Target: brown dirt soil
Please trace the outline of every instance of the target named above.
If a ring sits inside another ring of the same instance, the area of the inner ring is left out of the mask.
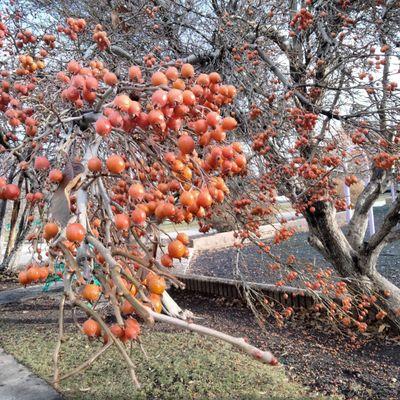
[[[346,336],[323,321],[304,315],[289,321],[281,328],[270,322],[261,330],[249,309],[240,304],[231,305],[218,299],[211,300],[206,297],[182,293],[178,299],[181,306],[189,308],[198,316],[203,318],[201,323],[238,335],[247,336],[252,343],[270,349],[287,368],[289,375],[303,384],[323,394],[338,394],[347,399],[398,399],[400,395],[400,337],[387,336],[380,334],[359,336],[354,343]]]
[[[18,283],[18,279],[16,274],[10,274],[0,273],[0,291],[9,290],[14,289],[21,286]]]

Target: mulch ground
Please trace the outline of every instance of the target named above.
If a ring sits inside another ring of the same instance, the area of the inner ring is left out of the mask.
[[[347,399],[379,399],[383,400],[398,399],[400,394],[400,338],[390,337],[378,334],[359,337],[356,342],[351,342],[349,338],[338,332],[322,321],[298,315],[295,320],[289,320],[282,329],[271,323],[267,323],[264,330],[258,326],[250,310],[237,301],[229,303],[221,299],[205,297],[191,293],[179,292],[170,292],[182,307],[192,310],[199,319],[199,323],[239,336],[245,336],[254,344],[274,352],[286,369],[289,376],[314,390],[327,395],[341,395]],[[0,328],[9,324],[33,324],[44,330],[57,330],[57,298],[47,296],[34,300],[0,307]],[[161,331],[171,331],[174,329],[164,324],[159,324],[154,328]],[[72,330],[72,321],[67,311],[67,323]]]
[[[219,277],[231,279],[244,279],[250,281],[261,283],[274,283],[283,278],[282,271],[278,270],[272,270],[267,266],[274,261],[266,253],[261,251],[257,246],[249,244],[242,249],[238,255],[236,248],[227,248],[210,251],[201,251],[196,253],[191,260],[190,266],[187,272],[194,275],[199,275]],[[289,254],[293,254],[301,264],[312,264],[315,270],[327,268],[329,265],[317,251],[307,243],[308,232],[296,234],[286,241],[283,242],[278,245],[274,245],[271,241],[266,241],[271,247],[271,253],[285,261]],[[398,243],[392,243],[384,248],[378,260],[378,270],[387,278],[400,287],[400,247]],[[378,229],[389,207],[383,206],[374,208],[376,229]],[[304,286],[299,280],[291,283],[292,286]]]
[[[18,283],[17,276],[14,274],[8,274],[0,273],[0,292],[2,291],[14,289],[21,286]]]

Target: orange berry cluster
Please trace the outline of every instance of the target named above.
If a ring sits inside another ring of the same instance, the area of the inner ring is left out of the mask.
[[[81,18],[79,19],[75,19],[71,17],[69,17],[66,21],[68,26],[66,27],[59,25],[57,28],[58,32],[66,34],[70,39],[74,41],[78,39],[78,34],[81,33],[85,30],[86,26],[86,22],[85,20]]]
[[[108,37],[106,32],[103,29],[102,25],[98,24],[95,27],[93,35],[93,39],[97,44],[98,48],[102,51],[106,50],[110,45],[111,43]]]

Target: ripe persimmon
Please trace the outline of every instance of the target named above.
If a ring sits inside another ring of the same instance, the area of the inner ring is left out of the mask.
[[[225,130],[232,130],[236,128],[237,126],[237,121],[232,117],[227,117],[222,120],[222,128]]]
[[[196,133],[200,135],[205,133],[207,131],[208,127],[208,125],[206,119],[200,119],[194,122],[194,129]]]
[[[193,206],[195,203],[195,198],[193,192],[189,191],[184,191],[180,194],[180,198],[179,199],[181,204],[188,207]]]
[[[128,75],[130,80],[140,82],[142,78],[142,73],[140,67],[136,66],[132,66],[129,68]]]
[[[53,238],[58,234],[59,230],[59,226],[55,223],[49,222],[50,223],[46,223],[43,230],[45,240],[49,240]]]
[[[174,240],[170,242],[168,246],[168,252],[169,256],[173,258],[180,259],[184,256],[186,249],[185,245],[180,241],[178,240]]]
[[[197,198],[197,205],[200,207],[207,208],[211,206],[213,201],[208,189],[202,189]]]
[[[183,134],[178,140],[178,147],[182,154],[191,154],[195,148],[195,143],[192,137],[187,134]]]
[[[27,272],[27,277],[30,282],[37,282],[40,278],[40,271],[38,266],[36,265],[34,265],[30,267]]]
[[[164,278],[155,274],[150,276],[147,280],[147,287],[151,293],[154,293],[160,295],[165,291],[166,287],[166,283]]]
[[[93,302],[97,301],[99,298],[101,294],[101,289],[98,285],[94,284],[86,284],[83,289],[81,293],[82,297],[86,300]]]
[[[114,73],[110,72],[106,72],[103,77],[103,82],[109,86],[113,86],[117,84],[118,83],[118,79],[116,75]]]
[[[217,83],[221,82],[221,76],[216,72],[211,72],[209,75],[209,79],[211,83]]]
[[[111,132],[112,128],[110,121],[106,118],[105,117],[101,117],[96,121],[95,126],[96,133],[97,133],[102,136],[106,136],[107,135]]]
[[[62,181],[63,177],[63,172],[58,169],[54,169],[49,172],[49,180],[54,183],[59,183]]]
[[[162,214],[164,218],[170,218],[174,216],[176,211],[175,206],[172,204],[168,202],[162,204]]]
[[[129,340],[133,340],[137,339],[140,333],[140,325],[136,319],[129,317],[125,322],[125,326],[124,333],[122,339],[124,341]]]
[[[101,334],[101,328],[98,322],[92,319],[88,319],[82,324],[83,332],[89,337],[99,337]]]
[[[200,85],[203,86],[209,86],[210,82],[210,79],[208,75],[206,74],[199,74],[199,75],[196,82]]]
[[[111,333],[112,333],[115,337],[120,338],[123,336],[124,331],[122,327],[116,324],[113,324],[110,328]]]
[[[44,266],[38,267],[39,269],[39,280],[44,281],[46,280],[49,274],[49,270],[48,267]]]
[[[142,225],[145,223],[146,219],[147,216],[145,211],[142,208],[138,207],[137,206],[133,212],[132,211],[131,218],[134,224],[141,225]]]
[[[166,90],[158,89],[153,94],[151,99],[154,106],[163,107],[167,104],[168,100],[168,92],[164,91]]]
[[[179,78],[177,79],[173,82],[173,83],[172,87],[176,89],[183,90],[185,90],[186,86],[185,81]]]
[[[190,239],[188,235],[186,233],[182,232],[181,232],[177,235],[176,239],[180,241],[185,245],[188,245],[190,243]]]
[[[107,158],[106,163],[107,169],[111,172],[116,174],[120,174],[121,172],[125,170],[125,162],[121,156],[114,154]]]
[[[75,60],[71,60],[67,65],[67,69],[69,73],[75,74],[79,73],[79,72],[81,68],[80,64],[76,61]]]
[[[174,67],[170,66],[170,68],[169,66],[165,72],[166,77],[171,81],[176,81],[178,79],[179,75],[179,73],[176,67]]]
[[[128,95],[122,94],[116,97],[113,102],[114,106],[123,112],[129,112],[131,105],[132,101],[129,97]]]
[[[109,121],[112,127],[117,128],[121,128],[123,125],[123,119],[120,113],[116,110],[111,110],[108,116]]]
[[[152,305],[153,310],[158,313],[161,313],[162,309],[162,305],[161,296],[157,294],[153,293],[150,293],[149,297],[148,295],[148,298]]]
[[[20,284],[25,286],[31,282],[29,278],[28,277],[27,271],[20,271],[18,275],[18,280]]]
[[[20,190],[18,186],[14,184],[7,184],[1,189],[0,198],[2,198],[8,200],[17,200],[20,194]]]
[[[87,164],[88,168],[91,172],[100,172],[102,168],[102,162],[98,157],[94,157],[89,159]]]
[[[221,117],[220,116],[217,112],[209,112],[206,117],[207,124],[212,127],[215,128],[218,124],[220,120]]]
[[[196,102],[196,98],[194,94],[191,90],[184,90],[182,94],[183,99],[183,103],[188,106],[194,105]]]
[[[163,266],[167,268],[171,268],[173,265],[173,259],[167,254],[163,254],[161,257],[160,261]]]
[[[84,227],[79,223],[72,223],[68,225],[67,224],[66,233],[66,237],[68,241],[73,242],[82,242],[86,234],[86,231]]]
[[[173,88],[173,89],[170,90],[167,95],[168,102],[173,106],[179,105],[183,103],[183,93],[181,90]]]
[[[50,168],[50,163],[47,157],[41,156],[35,158],[34,167],[36,170],[45,170],[49,168]]]
[[[132,314],[135,310],[131,303],[126,299],[125,299],[121,307],[121,312],[123,315],[127,315]]]
[[[143,200],[145,194],[145,190],[142,184],[138,183],[135,183],[131,185],[128,192],[129,195],[132,199],[140,201]]]
[[[155,86],[166,85],[168,84],[168,79],[165,74],[160,71],[156,71],[151,77],[151,84]]]
[[[130,225],[130,221],[128,215],[122,213],[120,214],[116,214],[114,218],[114,222],[117,229],[118,230],[126,230],[128,229]]]
[[[189,78],[193,77],[195,72],[194,69],[193,65],[189,64],[190,63],[186,63],[182,65],[181,70],[181,74],[182,78]]]

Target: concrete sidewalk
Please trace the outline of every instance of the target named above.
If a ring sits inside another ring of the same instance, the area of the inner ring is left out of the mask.
[[[53,388],[43,380],[39,378],[31,372],[24,366],[18,363],[12,356],[5,353],[3,349],[0,348],[0,400],[62,400],[62,396]]]
[[[24,366],[20,364],[10,355],[6,353],[0,347],[0,400],[61,400],[62,396],[53,388],[43,380],[36,376]],[[49,292],[43,292],[43,285],[38,285],[25,288],[19,288],[0,292],[0,305],[31,299],[43,295],[53,294],[63,290],[63,284],[57,283],[51,286]]]
[[[10,290],[0,291],[0,305],[32,299],[40,296],[49,295],[63,291],[63,282],[56,282],[50,285],[48,292],[43,292],[44,285],[40,285],[28,286],[26,288],[22,287]],[[1,396],[0,400],[2,400]]]

